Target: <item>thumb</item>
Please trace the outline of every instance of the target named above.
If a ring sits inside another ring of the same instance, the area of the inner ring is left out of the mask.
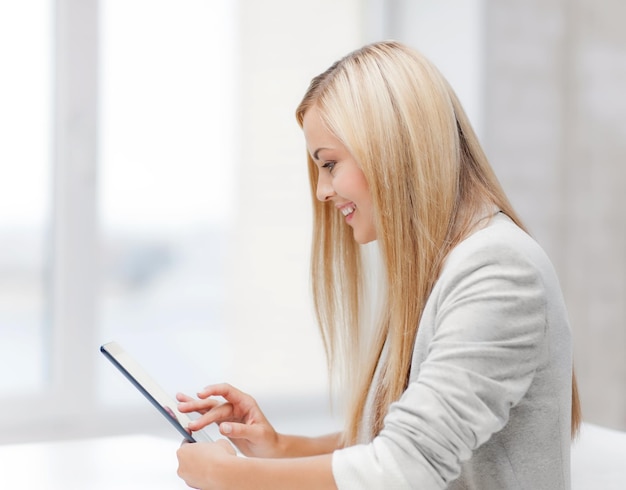
[[[224,422],[219,425],[219,429],[221,434],[229,438],[234,439],[254,439],[255,434],[259,432],[252,426],[245,424],[240,423],[228,422]]]

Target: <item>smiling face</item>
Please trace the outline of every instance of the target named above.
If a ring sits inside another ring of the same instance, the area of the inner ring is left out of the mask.
[[[368,185],[365,176],[356,161],[347,149],[326,127],[317,109],[314,105],[305,114],[303,120],[303,128],[308,150],[319,171],[317,184],[316,195],[320,201],[332,203],[345,218],[346,223],[352,227],[355,241],[360,244],[365,244],[376,239],[372,201]]]

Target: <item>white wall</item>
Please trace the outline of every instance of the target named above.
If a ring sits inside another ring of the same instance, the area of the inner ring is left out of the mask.
[[[413,45],[435,62],[456,90],[507,193],[528,227],[551,257],[560,276],[574,334],[575,356],[584,416],[587,421],[622,429],[626,427],[626,230],[623,212],[626,207],[626,195],[623,191],[626,178],[626,110],[623,92],[626,85],[626,35],[622,25],[626,14],[626,4],[621,0],[571,2],[567,0],[532,2],[525,0],[368,0],[376,15],[367,16],[371,37],[392,37]]]
[[[576,363],[585,420],[621,429],[626,428],[626,223],[624,218],[626,171],[626,112],[624,92],[626,85],[626,32],[623,28],[626,4],[620,0],[570,2],[558,0],[540,2],[488,0],[486,12],[486,122],[487,150],[513,200],[554,261],[561,279],[574,333]]]

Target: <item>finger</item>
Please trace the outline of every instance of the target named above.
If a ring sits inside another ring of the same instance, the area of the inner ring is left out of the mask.
[[[233,415],[233,405],[229,403],[224,403],[210,410],[197,419],[188,424],[188,428],[193,431],[199,430],[215,422],[219,423],[231,419]]]
[[[252,442],[257,441],[263,438],[264,428],[259,426],[245,424],[233,422],[224,422],[219,425],[219,430],[221,434],[230,439],[246,439]]]
[[[190,396],[180,392],[178,393],[176,393],[176,400],[180,402],[185,402],[192,401],[195,399],[194,398]]]
[[[227,383],[217,384],[208,386],[198,393],[198,397],[204,399],[214,396],[220,396],[234,404],[249,404],[254,402],[253,398],[249,395],[235,388],[231,385]]]
[[[222,402],[214,399],[198,400],[191,398],[190,400],[179,403],[178,406],[179,411],[185,413],[194,412],[205,413],[209,411],[222,404]]]

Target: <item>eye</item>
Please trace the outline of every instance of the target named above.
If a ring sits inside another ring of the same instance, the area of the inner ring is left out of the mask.
[[[328,169],[331,174],[334,168],[335,168],[336,162],[334,161],[330,161],[328,162],[327,162],[322,165],[322,168],[327,169]]]

